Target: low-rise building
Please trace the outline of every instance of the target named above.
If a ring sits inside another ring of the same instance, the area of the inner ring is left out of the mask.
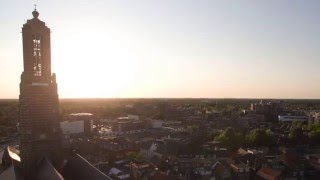
[[[288,123],[295,121],[306,122],[310,119],[309,118],[308,116],[300,116],[284,115],[279,115],[278,118],[279,122],[290,122]]]
[[[62,131],[63,134],[68,135],[79,134],[83,133],[87,135],[89,135],[92,133],[93,129],[93,120],[92,116],[94,116],[90,113],[71,113],[73,114],[69,114],[65,119],[65,121],[60,122],[60,127]]]

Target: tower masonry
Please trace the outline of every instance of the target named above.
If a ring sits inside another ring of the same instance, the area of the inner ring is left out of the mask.
[[[60,144],[61,133],[59,123],[59,104],[55,74],[51,74],[51,61],[50,38],[50,29],[46,26],[44,22],[38,19],[39,14],[36,9],[32,12],[33,18],[27,21],[22,27],[23,45],[23,58],[24,70],[21,75],[19,103],[19,123],[20,145],[20,154],[22,164],[26,177],[31,177],[39,160],[45,156],[55,165],[60,161],[60,156],[61,142]]]

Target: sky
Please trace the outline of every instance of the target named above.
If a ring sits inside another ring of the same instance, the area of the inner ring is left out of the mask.
[[[40,0],[36,1],[26,0],[5,0],[1,2],[0,21],[0,98],[18,98],[20,78],[23,68],[22,40],[21,29],[26,20],[31,18],[35,2],[40,13],[39,17],[51,30],[51,48],[52,72],[57,74],[59,98],[190,98],[320,98],[320,1],[316,0],[303,1],[299,0],[229,0],[126,0]]]

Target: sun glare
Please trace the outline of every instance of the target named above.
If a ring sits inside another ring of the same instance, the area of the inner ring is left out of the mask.
[[[63,45],[61,45],[56,48],[57,60],[54,61],[57,72],[60,92],[60,96],[65,97],[95,98],[98,97],[118,97],[122,94],[130,94],[130,85],[132,82],[136,72],[137,63],[133,56],[129,53],[127,49],[116,45],[120,43],[113,42],[113,40],[107,36],[100,36],[103,34],[97,33],[91,33],[88,31],[74,34],[67,40],[62,40],[55,42]],[[77,37],[83,37],[80,39]]]

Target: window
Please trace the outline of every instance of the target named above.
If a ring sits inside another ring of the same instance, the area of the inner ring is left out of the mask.
[[[39,35],[33,35],[33,64],[34,76],[42,76],[42,67],[41,50],[41,36]]]

